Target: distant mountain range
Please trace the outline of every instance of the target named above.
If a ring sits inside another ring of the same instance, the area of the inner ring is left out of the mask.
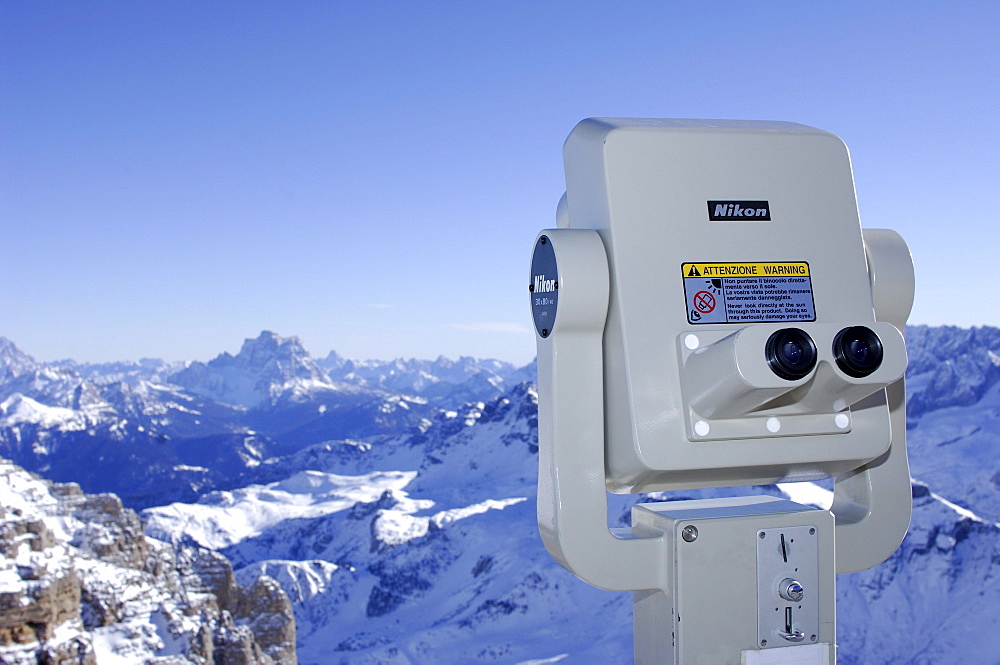
[[[137,508],[196,498],[208,490],[236,487],[266,460],[327,440],[357,439],[422,429],[442,410],[470,401],[491,400],[532,375],[532,367],[518,368],[500,361],[471,359],[424,361],[347,361],[332,353],[322,361],[314,360],[295,337],[283,338],[265,331],[256,338],[246,340],[237,356],[224,353],[208,363],[170,364],[154,360],[131,363],[83,364],[72,362],[38,363],[5,338],[0,338],[0,455],[54,480],[78,482],[88,492],[117,492],[126,504]]]
[[[348,361],[335,354],[315,361],[295,339],[266,333],[245,342],[240,352],[204,363],[170,364],[154,361],[92,365],[37,362],[0,337],[0,455],[55,480],[79,482],[86,491],[116,491],[128,506],[141,510],[150,536],[182,545],[198,544],[222,552],[235,564],[238,581],[249,585],[263,572],[278,581],[295,606],[300,663],[631,663],[631,596],[594,590],[557,566],[543,550],[535,524],[537,400],[533,366],[520,368],[495,360]],[[839,662],[843,664],[924,663],[1000,663],[1000,424],[1000,329],[908,328],[909,445],[915,507],[910,534],[889,561],[871,571],[838,577]],[[612,512],[623,523],[638,497],[613,497]],[[791,488],[770,486],[753,490],[779,494]]]

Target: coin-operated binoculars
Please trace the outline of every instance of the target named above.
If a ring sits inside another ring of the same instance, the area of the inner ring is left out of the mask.
[[[678,120],[588,119],[576,126],[564,145],[566,192],[557,210],[557,228],[541,231],[535,242],[529,282],[538,353],[540,471],[537,522],[550,555],[583,580],[601,588],[634,592],[635,663],[644,665],[830,665],[835,662],[835,574],[863,570],[884,561],[900,544],[909,523],[911,496],[905,446],[904,327],[913,300],[913,269],[907,246],[892,230],[861,230],[847,147],[833,134],[791,123]],[[834,505],[827,511],[768,496],[641,504],[633,508],[631,529],[608,528],[606,491],[627,493],[819,480],[834,478]]]

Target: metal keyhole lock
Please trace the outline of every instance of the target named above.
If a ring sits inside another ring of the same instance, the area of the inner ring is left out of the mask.
[[[779,585],[779,596],[787,601],[796,602],[801,601],[804,595],[804,590],[801,584],[796,580],[789,578],[785,578]]]

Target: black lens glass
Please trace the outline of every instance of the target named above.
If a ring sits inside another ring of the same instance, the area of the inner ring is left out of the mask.
[[[790,328],[777,331],[770,336],[766,344],[765,356],[769,366],[776,375],[787,380],[797,380],[809,374],[815,366],[817,361],[817,354],[815,345],[807,333],[797,328]]]
[[[856,326],[841,330],[834,340],[833,351],[839,368],[848,375],[857,378],[862,378],[871,374],[879,368],[883,359],[883,349],[880,339],[872,330],[864,326]]]
[[[799,342],[792,340],[787,340],[782,346],[779,353],[783,356],[783,360],[790,366],[797,366],[801,365],[806,353],[802,346]]]
[[[858,339],[852,339],[846,346],[846,350],[852,361],[859,365],[868,365],[872,356],[871,347],[867,341]]]

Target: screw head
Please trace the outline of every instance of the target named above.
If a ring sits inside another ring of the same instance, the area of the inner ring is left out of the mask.
[[[760,641],[760,644],[762,647],[767,645],[767,641],[768,640],[764,639]]]
[[[689,542],[694,542],[698,537],[699,533],[697,528],[693,525],[688,525],[683,528],[681,534],[684,541]]]

